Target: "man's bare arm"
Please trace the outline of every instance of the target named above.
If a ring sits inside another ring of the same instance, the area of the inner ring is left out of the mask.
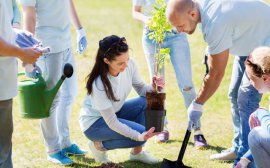
[[[23,49],[11,44],[7,42],[2,38],[0,36],[0,57],[5,56],[16,57],[22,60],[23,62],[33,64],[38,58],[41,54],[41,53],[32,48],[27,48]]]
[[[208,58],[209,72],[205,77],[203,81],[202,85],[199,91],[196,99],[196,103],[203,104],[215,93],[219,86],[223,78],[228,60],[229,54],[229,49],[226,50],[216,55],[210,55]]]
[[[35,7],[31,6],[22,6],[22,7],[24,22],[23,28],[28,31],[32,33],[33,34],[35,34],[36,18],[36,11]]]

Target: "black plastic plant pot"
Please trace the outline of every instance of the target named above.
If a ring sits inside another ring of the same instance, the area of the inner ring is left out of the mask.
[[[145,116],[146,118],[146,130],[148,130],[152,127],[155,127],[155,132],[159,132],[163,131],[164,125],[164,121],[166,114],[166,110],[146,110]]]

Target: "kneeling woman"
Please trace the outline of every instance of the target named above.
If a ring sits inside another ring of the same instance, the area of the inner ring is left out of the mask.
[[[164,86],[164,80],[153,78],[153,85],[146,85],[141,79],[137,67],[133,60],[129,58],[128,47],[126,40],[117,36],[113,35],[105,38],[99,42],[99,47],[95,64],[90,74],[89,73],[86,87],[88,92],[88,95],[85,100],[80,116],[80,124],[83,131],[87,138],[90,139],[90,147],[96,162],[110,162],[106,154],[106,151],[120,148],[133,148],[130,153],[129,158],[131,160],[135,160],[150,164],[158,163],[158,160],[154,158],[148,153],[142,150],[142,147],[146,140],[155,135],[153,127],[147,131],[145,129],[145,118],[146,102],[145,95],[147,91],[152,91],[156,83],[159,86]],[[126,100],[133,87],[140,97]]]

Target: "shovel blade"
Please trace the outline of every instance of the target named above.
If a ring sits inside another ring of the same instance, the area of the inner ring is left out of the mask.
[[[168,159],[163,159],[163,161],[160,168],[192,168],[187,166],[185,166],[181,161],[180,163],[176,161],[166,160]]]

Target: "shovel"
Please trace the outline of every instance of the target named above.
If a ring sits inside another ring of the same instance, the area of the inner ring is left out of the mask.
[[[185,166],[182,160],[188,143],[190,137],[191,131],[190,131],[187,129],[184,139],[184,140],[181,147],[180,153],[179,153],[177,161],[173,161],[166,159],[164,159],[162,163],[160,168],[190,168],[192,167]]]

